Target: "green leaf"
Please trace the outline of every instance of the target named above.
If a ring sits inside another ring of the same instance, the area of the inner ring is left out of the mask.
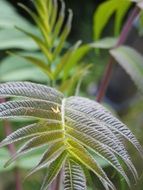
[[[116,45],[117,39],[115,38],[105,38],[103,39],[93,43],[88,43],[90,44],[83,45],[79,47],[80,43],[81,43],[80,41],[76,43],[74,47],[73,47],[68,51],[65,53],[60,62],[57,66],[56,70],[55,71],[55,76],[59,75],[62,71],[63,69],[63,76],[64,74],[63,80],[66,80],[69,75],[70,75],[72,68],[74,68],[84,57],[88,52],[95,48],[101,48],[106,49],[114,47]],[[80,73],[80,70],[76,69],[78,73],[78,70]]]
[[[94,185],[92,177],[90,172],[87,168],[82,165],[82,169],[83,169],[86,180],[88,184],[87,189],[89,190],[89,186],[92,187],[94,187]]]
[[[38,163],[39,162],[41,158],[41,154],[43,153],[43,149],[42,151],[37,150],[36,152],[33,152],[29,154],[28,152],[27,155],[20,158],[19,158],[17,162],[13,163],[8,167],[5,168],[4,165],[7,159],[10,155],[9,150],[6,148],[1,148],[0,151],[0,172],[7,172],[12,170],[16,167],[15,166],[25,170],[33,169],[31,168],[35,167],[35,163]]]
[[[67,157],[67,153],[65,152],[63,152],[48,168],[48,173],[44,180],[43,184],[42,185],[41,190],[46,190],[52,182],[56,177],[60,171],[62,167],[63,166],[65,161]]]
[[[42,151],[35,151],[37,152],[33,152],[29,154],[28,154],[25,156],[19,158],[18,160],[19,161],[15,163],[17,167],[22,168],[20,169],[29,170],[31,169],[36,165],[34,164],[39,162],[41,157]],[[6,167],[6,169],[10,167],[11,165],[8,167]]]
[[[11,6],[11,4],[4,0],[1,0],[0,3],[0,14],[1,12],[0,21],[0,28],[8,28],[8,29],[12,28],[16,25],[20,26],[21,27],[27,28],[28,29],[32,29],[33,27],[33,25],[32,25],[17,13],[13,6]]]
[[[73,14],[71,10],[69,10],[69,15],[68,16],[66,25],[65,25],[63,30],[59,38],[59,42],[53,53],[54,60],[59,54],[60,54],[64,46],[66,40],[69,34],[71,29],[71,25],[73,16]]]
[[[1,60],[0,69],[0,81],[3,82],[8,81],[25,80],[37,81],[41,82],[45,82],[49,79],[47,79],[47,75],[45,74],[40,70],[33,65],[28,63],[27,62],[27,61],[17,57],[11,56],[8,57],[2,61]],[[37,52],[36,55],[38,54]]]
[[[40,71],[43,71],[47,76],[48,74],[48,76],[52,81],[53,79],[53,75],[49,67],[46,63],[45,61],[40,58],[28,55],[21,55],[15,52],[7,52],[11,55],[16,56],[26,60],[27,61],[35,65],[39,68],[42,70]],[[36,56],[36,53],[35,54]]]
[[[111,188],[112,189],[114,189],[114,187],[112,183],[108,178],[101,168],[93,158],[88,153],[83,147],[74,141],[73,140],[69,140],[68,142],[71,147],[69,147],[68,151],[69,151],[71,155],[84,165],[90,170],[97,175],[98,178],[102,181],[107,183]]]
[[[63,23],[65,18],[65,5],[64,1],[61,1],[61,8],[57,22],[55,24],[53,33],[52,38],[52,44],[54,44],[55,40],[56,40],[58,35],[59,35],[62,28]],[[51,21],[51,25],[53,22],[54,21]]]
[[[47,1],[35,0],[35,5],[41,18],[45,18],[48,14],[47,13],[48,9],[47,11]]]
[[[68,131],[68,135],[69,133],[71,138],[74,137],[73,140],[76,141],[82,145],[92,150],[91,151],[92,156],[94,155],[95,160],[103,167],[102,163],[103,164],[105,165],[103,166],[107,166],[109,162],[125,179],[130,187],[130,183],[129,180],[124,171],[120,163],[116,157],[116,155],[110,151],[110,150],[106,145],[99,142],[98,140],[96,141],[93,137],[86,134],[84,134],[76,130],[75,130],[71,129],[73,130]],[[99,157],[97,156],[98,154],[99,156]],[[101,159],[98,158],[100,157]],[[126,161],[128,160],[123,160]],[[96,154],[93,154],[94,153]]]
[[[0,47],[1,51],[3,49],[8,49],[13,48],[29,50],[37,50],[38,48],[38,47],[34,41],[32,39],[21,32],[17,30],[14,28],[12,29],[1,29],[0,32]]]
[[[42,19],[39,15],[39,18],[34,12],[24,5],[20,3],[19,2],[19,6],[25,10],[32,18],[37,25],[39,29],[40,29],[42,34],[45,39],[48,46],[49,48],[50,44],[50,40],[51,41],[49,36],[49,32],[50,28],[49,27],[48,22],[45,22],[45,18],[43,17]],[[37,6],[37,10],[39,13],[39,9]]]
[[[20,156],[24,155],[26,153],[42,146],[47,145],[60,141],[62,139],[63,135],[61,130],[57,131],[55,131],[47,132],[47,135],[45,131],[45,133],[36,136],[27,141],[17,152],[16,154],[12,156],[12,158],[8,160],[5,164],[5,167],[9,166],[12,162]]]
[[[64,69],[63,72],[64,73],[63,80],[66,80],[69,74],[69,73],[74,66],[82,59],[83,59],[83,58],[89,51],[90,49],[91,51],[91,47],[88,45],[85,45],[81,46],[73,51],[73,52],[67,62],[63,69]]]
[[[12,170],[15,166],[15,164],[13,164],[9,167],[8,168],[4,168],[4,164],[7,159],[10,155],[8,149],[4,148],[0,148],[0,172],[6,172]]]
[[[35,166],[37,167],[33,167],[33,168],[26,177],[26,178],[33,174],[34,173],[44,168],[45,168],[49,167],[51,163],[55,161],[65,150],[66,148],[63,143],[62,141],[58,141],[60,142],[55,142],[53,145],[49,146],[48,150],[46,150],[42,157],[39,161],[37,165]]]
[[[123,177],[128,182],[129,182],[122,165],[118,160],[118,156],[123,160],[127,167],[132,173],[135,179],[139,178],[137,172],[126,149],[123,138],[129,141],[138,150],[143,158],[143,150],[138,141],[129,129],[120,121],[116,118],[104,107],[95,101],[83,97],[73,96],[66,98],[65,99],[63,94],[55,89],[47,86],[28,82],[8,82],[10,83],[0,84],[0,97],[17,97],[18,100],[15,99],[11,101],[0,104],[0,119],[10,118],[22,116],[33,117],[37,118],[37,120],[45,123],[48,122],[48,127],[42,123],[38,126],[34,124],[19,129],[6,138],[0,145],[3,146],[8,143],[24,139],[26,136],[27,138],[25,143],[10,160],[7,164],[19,157],[33,150],[41,149],[45,148],[44,153],[37,166],[30,172],[32,173],[48,166],[48,173],[44,181],[42,188],[43,190],[47,189],[62,168],[65,169],[65,160],[72,160],[76,165],[76,170],[82,169],[81,171],[78,176],[83,179],[83,175],[82,171],[86,166],[86,169],[92,171],[99,178],[106,190],[110,189],[115,190],[114,186],[102,169],[98,162],[97,158],[93,157],[93,153],[100,156],[111,164]],[[71,180],[71,175],[68,174],[67,182],[71,187],[75,184],[77,184],[77,180],[71,184],[69,184],[69,177]],[[81,183],[80,187],[85,189],[86,187]],[[24,100],[18,99],[23,98]],[[73,178],[75,179],[77,175]]]
[[[63,70],[66,66],[67,65],[69,60],[72,59],[72,56],[75,51],[76,51],[79,46],[81,42],[80,41],[78,42],[72,47],[62,56],[60,61],[57,66],[54,73],[54,77],[57,78],[58,78],[58,77]]]
[[[57,130],[61,129],[61,123],[56,123],[51,121],[43,122],[42,121],[38,123],[34,123],[30,125],[23,127],[19,129],[15,132],[14,132],[6,137],[5,140],[0,143],[0,147],[3,146],[8,145],[8,144],[23,140],[23,139],[27,139],[28,140],[33,137],[40,135],[45,132],[47,131],[48,133],[48,131],[52,132],[53,130],[53,132]]]
[[[143,34],[143,11],[140,11],[139,19],[139,23],[138,28],[139,36],[142,36]]]
[[[31,56],[22,56],[21,54],[21,57],[28,61],[32,63],[40,68],[42,69],[40,70],[42,70],[46,73],[47,73],[50,78],[53,78],[51,72],[49,68],[44,61],[38,58]]]
[[[89,45],[90,47],[95,48],[104,49],[108,49],[113,48],[116,44],[118,40],[119,39],[111,37],[107,37],[100,40],[97,40],[97,41],[90,44]]]
[[[56,20],[58,12],[58,4],[57,0],[55,0],[51,3],[53,3],[52,11],[50,8],[51,14],[51,18],[50,23],[52,29],[56,24]],[[50,1],[49,2],[50,4]],[[61,7],[62,7],[62,6],[61,5]]]
[[[69,159],[69,160],[66,161],[65,168],[64,184],[64,189],[69,190],[86,190],[86,181],[84,173],[80,165],[76,164],[76,163]]]
[[[73,95],[78,95],[79,93],[80,88],[82,81],[86,75],[87,75],[89,70],[90,70],[92,66],[91,64],[87,65],[89,64],[85,65],[83,64],[77,67],[75,67],[75,68],[71,73],[70,71],[71,75],[68,80],[63,81],[59,89],[61,92],[65,92],[68,96]]]
[[[22,32],[26,35],[33,39],[39,47],[44,54],[50,63],[52,60],[52,55],[50,51],[49,52],[49,48],[48,50],[47,47],[44,41],[38,36],[33,33],[29,32],[28,32],[25,30],[21,28],[17,27],[16,26],[17,30],[18,30]]]
[[[136,85],[140,90],[143,94],[143,56],[135,50],[130,47],[126,46],[121,46],[118,48],[114,49],[110,51],[111,54],[115,59],[121,66],[129,75]]]
[[[115,22],[115,33],[118,34],[119,32],[120,27],[123,19],[126,13],[126,12],[130,6],[130,1],[126,0],[120,0],[120,4],[118,1],[119,0],[109,0],[107,1],[102,3],[95,12],[94,17],[94,39],[97,40],[101,37],[101,34],[106,25],[113,14],[114,13],[116,13]]]
[[[63,142],[62,141],[62,140],[58,142],[56,142],[52,145],[50,146],[48,150],[46,150],[46,151],[43,155],[39,163],[38,162],[38,167],[40,167],[44,165],[47,165],[51,163],[64,151],[65,151],[66,148]],[[35,169],[37,170],[37,166]]]
[[[95,12],[94,17],[94,39],[97,40],[99,39],[103,30],[110,18],[113,14],[115,11],[117,7],[117,4],[120,4],[116,1],[118,0],[109,0],[101,4]]]
[[[131,5],[131,2],[128,0],[121,0],[120,3],[116,3],[118,4],[118,6],[115,17],[115,34],[116,36],[119,35],[122,23],[123,20],[127,12]]]

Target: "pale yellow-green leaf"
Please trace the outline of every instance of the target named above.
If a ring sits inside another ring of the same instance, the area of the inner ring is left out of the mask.
[[[69,159],[69,160],[66,161],[65,168],[64,183],[64,188],[67,190],[84,190],[88,189],[86,187],[86,181],[84,173],[80,165],[76,164],[76,163]]]
[[[96,174],[99,179],[103,180],[105,182],[110,186],[111,186],[112,189],[114,189],[114,187],[112,183],[105,174],[101,168],[96,162],[88,153],[85,148],[80,145],[72,140],[70,139],[68,142],[70,146],[68,150],[73,157],[74,157],[84,165],[90,170]]]
[[[5,167],[9,166],[12,162],[20,156],[21,156],[26,153],[33,150],[33,149],[38,148],[42,146],[51,144],[59,141],[63,138],[63,134],[61,130],[59,131],[50,132],[46,134],[46,132],[42,134],[41,134],[38,136],[34,137],[30,140],[25,143],[17,152],[13,157],[6,162]]]
[[[64,152],[48,167],[48,173],[44,180],[43,184],[42,185],[41,190],[47,190],[47,189],[52,182],[56,177],[60,171],[67,157],[67,155],[66,151]]]

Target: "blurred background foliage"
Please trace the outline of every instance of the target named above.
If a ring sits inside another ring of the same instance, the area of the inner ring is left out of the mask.
[[[10,50],[15,51],[24,55],[34,55],[38,58],[42,57],[41,53],[37,50],[39,49],[32,39],[14,28],[15,25],[23,28],[32,32],[39,36],[39,32],[35,26],[33,21],[29,15],[21,8],[17,5],[18,1],[26,5],[30,8],[34,10],[31,0],[0,0],[0,60],[1,58],[0,67],[0,82],[20,80],[25,80],[48,84],[49,82],[45,73],[43,72],[37,67],[20,57],[9,55],[5,52]],[[103,102],[120,117],[132,130],[143,145],[143,98],[137,88],[121,66],[115,64],[113,74]],[[90,0],[86,1],[80,0],[65,0],[66,6],[72,9],[74,14],[71,32],[66,45],[65,48],[70,47],[77,41],[81,39],[83,43],[92,43],[100,36],[95,36],[95,24],[94,26],[95,13],[97,9],[102,3],[108,1],[96,0]],[[95,99],[96,94],[106,65],[108,61],[109,55],[108,50],[102,50],[98,51],[92,50],[81,60],[86,65],[92,64],[92,68],[83,76],[83,80],[81,85],[80,94]],[[12,170],[15,166],[14,164],[5,169],[3,166],[8,157],[9,153],[7,148],[0,149],[0,190],[15,190]],[[107,25],[101,34],[102,38],[111,36],[117,37],[119,34],[124,22],[132,9],[133,5],[129,3],[129,6],[125,8],[123,16],[120,20],[116,21],[115,13],[112,14]],[[140,20],[136,20],[128,38],[126,44],[134,48],[143,55],[143,37],[142,16]],[[39,158],[39,152],[33,152],[33,155],[23,157],[16,163],[20,169],[22,178],[26,175],[27,170],[31,168]],[[120,190],[127,190],[128,188],[122,179],[107,163],[102,160],[99,160],[100,163],[111,177]],[[30,177],[23,183],[24,189],[28,190],[33,189],[38,190],[40,187],[41,180],[44,174],[43,171]],[[141,162],[133,149],[129,150],[134,156],[134,161],[141,176],[138,184],[132,188],[138,190],[143,190],[143,175],[141,167]],[[12,126],[13,130],[22,126],[28,121],[12,121]],[[0,140],[4,138],[3,123],[0,121]],[[80,80],[80,72],[73,76],[72,81],[76,80]],[[69,80],[61,88],[63,91],[69,84]],[[94,178],[94,183],[98,185],[98,180]],[[99,183],[97,190],[101,188]],[[74,71],[73,69],[71,76],[73,75]],[[75,88],[75,83],[72,87]]]

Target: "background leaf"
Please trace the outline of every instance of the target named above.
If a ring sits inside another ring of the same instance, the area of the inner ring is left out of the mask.
[[[131,2],[127,0],[120,0],[120,4],[118,0],[109,0],[104,2],[98,7],[99,8],[95,11],[94,18],[94,39],[97,40],[101,37],[101,34],[106,25],[109,21],[109,20],[113,14],[114,13],[116,13],[115,22],[115,32],[116,36],[119,32],[119,31],[121,24],[121,22],[126,13],[126,12],[130,6]]]
[[[36,150],[38,151],[29,154],[29,152],[27,155],[20,158],[19,159],[17,162],[13,163],[8,167],[5,168],[4,165],[6,161],[10,155],[9,150],[6,148],[1,148],[0,151],[0,172],[10,171],[11,170],[16,166],[17,166],[22,169],[28,170],[33,168],[35,165],[36,162],[37,164],[39,160],[40,160],[42,152],[41,150]]]
[[[107,37],[105,38],[104,38],[90,44],[89,45],[90,47],[95,48],[108,49],[113,48],[116,44],[118,39],[113,37]]]
[[[10,29],[1,29],[0,32],[0,49],[7,49],[14,48],[30,50],[35,50],[39,49],[35,42],[29,37],[27,36],[23,33],[19,31],[14,28],[12,30],[12,28]]]
[[[35,81],[44,82],[48,80],[47,77],[47,75],[45,74],[39,69],[33,65],[28,63],[26,60],[17,57],[11,56],[3,60],[0,65],[0,80],[1,82],[8,81],[24,80],[28,80]]]
[[[131,4],[132,3],[128,0],[121,0],[119,4],[118,2],[117,5],[118,5],[115,17],[115,35],[117,36],[119,33],[121,28],[122,22],[124,18],[124,17],[126,14]]]
[[[108,21],[116,9],[117,5],[117,1],[115,0],[111,0],[107,1],[101,4],[96,11],[94,17],[94,39],[98,40],[100,38],[101,34],[101,33],[103,30]],[[101,21],[102,19],[102,23]]]
[[[143,56],[135,50],[133,48],[126,46],[121,46],[118,48],[114,49],[110,51],[111,54],[115,59],[121,66],[130,76],[133,80],[137,86],[141,91],[143,94]]]
[[[0,28],[12,28],[16,25],[20,26],[21,27],[28,28],[26,29],[31,29],[33,26],[27,21],[17,13],[15,9],[6,1],[5,0],[1,0],[0,3],[0,14],[1,12],[0,21]]]
[[[0,151],[0,172],[2,172],[9,171],[13,169],[15,165],[15,163],[14,163],[7,168],[4,168],[5,161],[7,160],[10,154],[9,153],[8,149],[4,148],[1,148]]]

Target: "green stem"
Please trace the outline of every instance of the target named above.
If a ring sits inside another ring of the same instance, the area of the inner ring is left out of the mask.
[[[108,86],[112,75],[112,72],[114,63],[114,59],[110,56],[108,64],[105,70],[105,72],[102,79],[96,99],[99,102],[101,102],[104,97]],[[116,48],[123,44],[126,40],[132,27],[133,22],[137,17],[139,15],[140,9],[137,7],[135,7],[132,11],[127,20],[123,28],[118,41],[115,47]]]

